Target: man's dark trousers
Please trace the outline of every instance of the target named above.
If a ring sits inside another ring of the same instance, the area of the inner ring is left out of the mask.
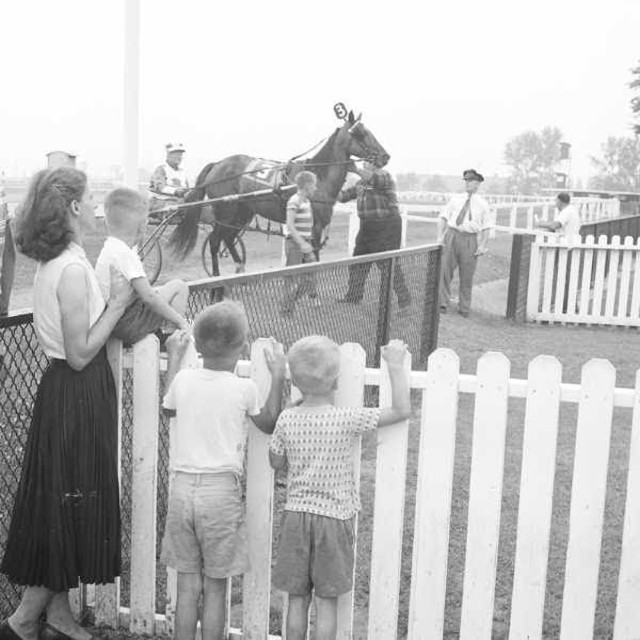
[[[400,249],[401,244],[402,222],[400,215],[395,215],[388,218],[367,220],[360,218],[360,227],[356,239],[353,257]],[[363,299],[364,288],[372,263],[368,262],[349,266],[349,284],[344,300],[350,302],[359,302]],[[399,307],[405,307],[410,304],[410,297],[400,265],[396,262],[393,273],[393,288],[398,298]],[[376,263],[381,270],[388,267],[387,261],[381,261]]]

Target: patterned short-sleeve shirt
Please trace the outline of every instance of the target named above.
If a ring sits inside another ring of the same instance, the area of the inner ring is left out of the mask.
[[[355,438],[367,431],[377,428],[381,409],[355,408],[338,408],[327,405],[318,407],[296,407],[285,410],[280,415],[270,443],[270,449],[274,454],[287,456],[288,469],[286,510],[311,513],[343,520],[353,517],[360,508],[358,484],[355,477],[352,457]]]

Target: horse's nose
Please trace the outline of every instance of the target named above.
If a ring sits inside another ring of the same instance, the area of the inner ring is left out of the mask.
[[[388,163],[390,159],[390,155],[386,152],[382,154],[380,158],[382,163],[382,166],[384,166]]]

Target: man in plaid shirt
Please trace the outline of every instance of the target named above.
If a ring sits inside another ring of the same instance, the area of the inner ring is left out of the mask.
[[[401,245],[402,224],[397,202],[395,182],[389,173],[371,162],[365,161],[362,169],[353,164],[349,170],[359,175],[361,179],[352,187],[342,190],[338,196],[338,201],[345,202],[357,199],[357,214],[361,221],[355,244],[353,256],[363,255],[399,249]],[[368,262],[349,267],[349,281],[347,293],[339,302],[348,303],[359,303],[363,297],[365,283],[372,263]],[[409,308],[411,300],[400,266],[396,261],[393,273],[393,287],[398,299],[399,308],[403,312]],[[378,267],[382,269],[386,264],[377,262]]]

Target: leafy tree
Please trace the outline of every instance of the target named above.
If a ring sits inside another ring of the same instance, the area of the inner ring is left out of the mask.
[[[617,190],[632,191],[640,189],[640,137],[609,137],[601,147],[601,157],[591,157],[591,161],[598,174],[590,179],[590,184],[592,188],[607,190]]]
[[[560,145],[563,135],[559,128],[548,126],[538,132],[531,130],[526,131],[512,138],[506,145],[504,155],[505,163],[511,167],[511,174],[509,184],[510,190],[525,194],[533,194],[544,188],[549,188],[555,186],[555,166],[560,158]]]
[[[423,183],[423,188],[428,191],[437,192],[447,192],[447,184],[443,177],[438,174],[430,175],[426,177]]]
[[[640,70],[640,64],[631,71],[631,72],[634,77],[629,86],[636,95],[633,96],[631,100],[631,105],[632,113],[636,119],[640,119],[640,94]],[[634,130],[637,135],[640,134],[640,124],[634,125]]]

